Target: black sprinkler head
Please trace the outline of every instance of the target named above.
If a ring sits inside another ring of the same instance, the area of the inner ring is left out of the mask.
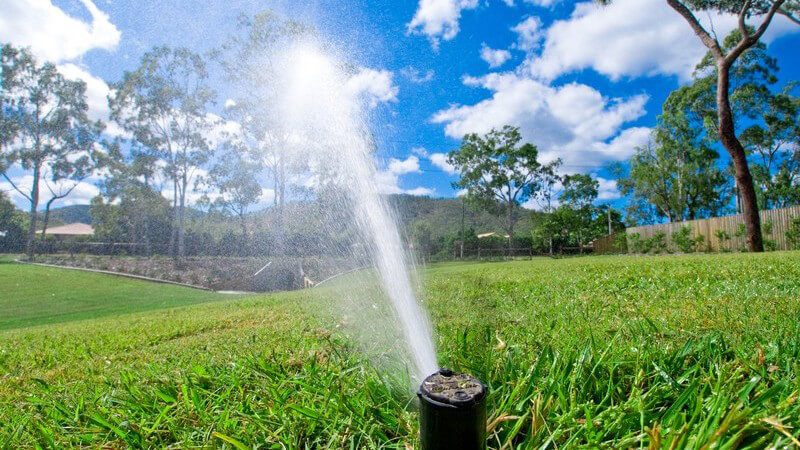
[[[417,394],[420,400],[420,438],[422,450],[462,449],[467,450],[484,450],[486,446],[486,387],[477,379],[467,374],[455,373],[449,369],[444,368],[427,377],[422,383]]]

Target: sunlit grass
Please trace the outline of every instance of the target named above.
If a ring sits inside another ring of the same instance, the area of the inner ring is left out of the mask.
[[[479,376],[489,386],[490,446],[494,448],[650,447],[677,448],[784,448],[800,435],[800,252],[758,255],[704,255],[657,257],[600,257],[484,264],[441,264],[424,271],[426,307],[432,312],[441,364]],[[0,442],[7,446],[206,446],[286,448],[311,447],[346,448],[399,447],[416,444],[416,412],[402,373],[383,373],[354,350],[358,345],[344,337],[326,306],[333,288],[296,292],[0,332]]]

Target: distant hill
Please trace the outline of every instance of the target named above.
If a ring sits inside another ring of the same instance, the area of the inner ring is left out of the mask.
[[[435,235],[440,236],[456,234],[460,231],[462,211],[461,200],[456,198],[438,198],[422,197],[402,194],[390,196],[390,201],[395,205],[401,224],[409,229],[417,222],[424,222],[428,225]],[[467,207],[464,216],[465,227],[474,229],[477,234],[492,232],[502,233],[505,228],[505,218],[492,215],[482,210],[475,210]],[[519,212],[519,218],[515,226],[515,235],[530,235],[535,219],[540,213],[522,208]]]
[[[92,224],[92,220],[89,211],[90,205],[73,205],[52,209],[50,212],[49,226],[55,226],[72,223],[79,223]],[[44,212],[40,211],[38,214],[40,220],[44,219]]]
[[[425,222],[436,236],[454,235],[460,231],[462,209],[461,200],[456,198],[436,198],[407,195],[389,195],[389,200],[396,210],[401,227],[410,231],[417,222]],[[187,220],[190,224],[190,228],[199,228],[211,231],[212,235],[220,236],[231,227],[231,219],[214,214],[209,214],[189,207],[187,211]],[[484,211],[467,208],[465,212],[465,227],[474,229],[476,233],[504,232],[504,218],[492,215]],[[92,224],[92,219],[89,213],[89,205],[74,205],[51,210],[50,227],[76,222]],[[540,213],[522,208],[515,230],[515,234],[525,236],[530,234],[535,219]],[[250,213],[250,219],[268,226],[270,214],[270,209]],[[304,215],[301,211],[293,211],[299,207],[302,211],[303,205],[287,206],[290,218],[286,220],[296,226],[315,226],[312,224],[299,224],[293,214]],[[45,214],[40,211],[40,219]]]

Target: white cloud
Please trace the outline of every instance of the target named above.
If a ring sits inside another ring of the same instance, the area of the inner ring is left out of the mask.
[[[548,7],[552,6],[561,1],[562,0],[525,0],[526,3],[529,3],[538,6],[544,7]]]
[[[511,54],[508,50],[500,49],[493,49],[488,47],[484,42],[481,47],[480,54],[481,58],[488,64],[490,68],[494,68],[502,66],[503,64],[511,58]]]
[[[397,96],[399,91],[398,87],[393,84],[393,72],[385,70],[376,70],[368,68],[363,68],[347,81],[346,87],[351,94],[357,96],[365,96],[368,100],[369,105],[374,108],[381,103],[397,101]]]
[[[515,48],[525,51],[529,51],[537,47],[543,36],[542,23],[540,19],[536,16],[532,16],[527,18],[510,29],[517,34],[517,43],[515,44]]]
[[[90,24],[72,17],[48,0],[4,0],[0,17],[0,41],[9,42],[17,46],[29,46],[38,57],[48,61],[59,62],[75,59],[92,49],[114,50],[118,44],[121,32],[110,22],[108,15],[99,10],[91,0],[80,0],[92,18]]]
[[[236,101],[230,98],[229,98],[225,100],[224,104],[224,108],[227,109],[233,108],[237,104]]]
[[[423,73],[418,69],[412,66],[408,66],[400,70],[401,74],[406,77],[412,82],[418,84],[426,83],[430,81],[434,78],[435,73],[431,68]]]
[[[399,175],[411,173],[415,173],[419,172],[419,158],[413,155],[412,155],[403,160],[396,159],[392,157],[388,165],[388,169],[391,173]]]
[[[598,182],[598,195],[597,200],[601,201],[608,200],[612,200],[616,199],[621,198],[621,194],[618,189],[617,182],[614,180],[607,179],[600,177],[594,177]]]
[[[423,147],[415,147],[411,149],[412,153],[421,157],[425,157],[426,159],[429,155],[429,152]]]
[[[565,168],[595,168],[610,160],[615,160],[629,155],[633,149],[624,147],[647,133],[642,129],[622,130],[623,125],[645,114],[644,106],[648,98],[645,94],[623,99],[609,99],[593,88],[582,84],[572,83],[561,86],[550,86],[540,81],[507,73],[465,79],[465,83],[491,90],[492,96],[473,105],[455,105],[434,114],[432,122],[445,124],[445,134],[458,140],[468,133],[486,133],[492,129],[508,124],[520,127],[524,139],[537,145],[545,162],[560,157],[564,160]]]
[[[391,158],[387,166],[387,169],[376,172],[375,176],[375,180],[378,191],[383,194],[399,194],[422,195],[434,195],[434,190],[426,187],[417,187],[410,189],[405,189],[400,187],[400,176],[411,173],[416,173],[420,172],[419,159],[416,155],[411,155],[403,160]]]
[[[461,15],[461,11],[467,9],[475,9],[478,5],[478,0],[419,0],[418,7],[412,20],[406,25],[409,33],[423,34],[427,36],[434,48],[438,47],[439,39],[450,40],[454,38],[459,32],[459,20]]]
[[[447,161],[447,154],[443,153],[434,153],[429,155],[429,158],[432,164],[447,173],[453,175],[457,173],[456,168]]]
[[[430,196],[434,195],[435,191],[432,189],[424,187],[418,187],[413,189],[407,190],[404,192],[407,194],[418,196]]]
[[[553,80],[566,73],[590,68],[615,80],[625,76],[677,75],[682,80],[688,80],[693,68],[707,51],[683,18],[673,10],[662,0],[616,0],[608,6],[602,6],[594,2],[577,3],[569,19],[555,21],[546,31],[542,52],[530,57],[526,64],[528,72],[544,80]],[[709,18],[713,23],[713,28],[721,39],[736,27],[736,18],[732,15],[721,15],[714,13],[696,15],[700,21],[709,26]],[[777,16],[764,38],[767,43],[783,34],[800,31],[800,27],[787,26],[788,20]],[[760,18],[752,18],[750,23],[756,23]]]

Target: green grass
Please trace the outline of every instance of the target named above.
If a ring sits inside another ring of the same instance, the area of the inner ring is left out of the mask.
[[[490,448],[787,448],[800,433],[800,253],[774,253],[648,257],[597,257],[484,264],[442,264],[426,269],[424,301],[434,320],[440,363],[479,376],[489,387]],[[381,372],[357,350],[362,346],[337,327],[343,321],[329,313],[335,287],[317,289],[0,332],[0,443],[10,448],[39,445],[45,447],[88,446],[274,448],[403,448],[416,442],[416,411],[402,372]]]
[[[58,323],[173,307],[184,306],[229,298],[221,294],[174,285],[153,283],[103,274],[19,264],[13,263],[8,256],[0,260],[0,284],[2,291],[0,295],[0,330],[36,325]]]

